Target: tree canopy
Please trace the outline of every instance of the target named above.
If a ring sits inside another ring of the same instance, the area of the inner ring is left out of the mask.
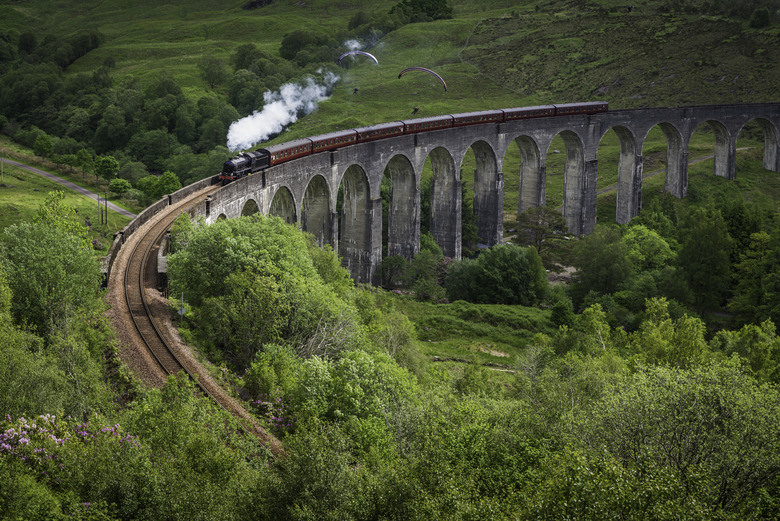
[[[42,336],[49,337],[72,326],[82,308],[92,306],[100,284],[100,271],[99,266],[90,249],[86,248],[83,241],[59,227],[53,227],[40,222],[15,225],[3,229],[0,238],[0,254],[14,297],[11,310],[17,321],[27,323]]]
[[[168,271],[174,296],[183,292],[185,300],[198,308],[203,316],[203,333],[209,342],[229,354],[229,358],[240,367],[246,367],[265,343],[290,342],[301,355],[329,355],[360,342],[363,334],[358,324],[355,310],[344,298],[344,283],[349,279],[335,274],[327,267],[333,263],[321,259],[335,254],[325,251],[318,253],[316,265],[309,251],[309,245],[303,235],[280,219],[256,214],[247,218],[222,220],[208,226],[180,220],[174,230],[174,252],[170,255]],[[255,321],[258,314],[264,315],[264,321]]]
[[[525,248],[510,244],[496,246],[483,252],[474,260],[467,259],[453,265],[447,277],[447,295],[450,300],[463,300],[480,303],[533,305],[546,297],[548,289],[546,273],[539,256],[534,248]]]

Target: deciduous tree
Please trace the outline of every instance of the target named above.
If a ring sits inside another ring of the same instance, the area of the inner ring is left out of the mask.
[[[631,274],[631,265],[627,257],[627,245],[621,241],[621,233],[614,228],[602,227],[597,226],[593,233],[584,238],[577,246],[575,264],[578,269],[575,291],[579,302],[590,291],[595,291],[599,293],[614,293],[618,288]]]
[[[561,213],[553,208],[546,206],[538,206],[526,210],[518,214],[518,242],[523,245],[534,246],[543,259],[547,258],[554,244],[554,240],[563,238],[567,230],[566,222]]]
[[[741,251],[738,262],[734,267],[734,273],[736,281],[732,296],[728,304],[729,310],[737,315],[738,319],[741,323],[751,322],[755,323],[768,319],[780,322],[780,246],[777,240],[773,241],[770,235],[764,231],[751,234],[749,246]]]
[[[99,176],[105,180],[110,182],[116,175],[119,169],[119,162],[112,156],[100,156],[95,159],[94,166],[96,176]]]
[[[730,256],[732,241],[720,211],[711,206],[704,208],[692,208],[682,220],[679,233],[681,249],[678,259],[680,267],[685,274],[689,287],[694,292],[696,308],[706,310],[716,310],[721,306],[729,285],[730,265]]]
[[[198,69],[202,78],[212,90],[217,85],[225,81],[227,74],[227,69],[224,60],[221,59],[206,53],[198,64]]]
[[[483,303],[533,305],[546,297],[549,290],[545,270],[535,249],[511,244],[497,245],[481,253],[475,261],[467,259],[453,265],[446,281],[447,293],[449,300],[466,300],[470,302]]]
[[[60,229],[77,238],[82,244],[85,249],[90,249],[90,244],[89,231],[82,218],[77,213],[72,205],[65,203],[65,195],[63,191],[57,190],[48,193],[44,202],[39,208],[33,220],[33,222],[42,224],[49,227]]]
[[[182,186],[180,181],[174,172],[166,171],[157,180],[154,191],[154,196],[157,198],[163,197],[164,195],[173,193],[182,188]]]
[[[759,325],[750,324],[743,326],[739,331],[722,330],[717,332],[711,341],[712,349],[730,355],[736,353],[748,363],[753,374],[759,381],[768,382],[780,382],[780,339],[777,335],[775,325],[772,321],[766,320]]]
[[[130,182],[124,179],[117,179],[119,178],[110,180],[109,189],[121,197],[121,196],[132,188]]]
[[[41,133],[36,139],[33,147],[35,154],[40,156],[44,158],[48,158],[52,154],[53,150],[53,143],[51,137],[45,133]]]
[[[100,285],[100,271],[99,266],[90,249],[85,248],[83,241],[58,227],[39,222],[15,225],[5,228],[0,239],[0,253],[7,271],[9,285],[14,295],[12,311],[17,323],[28,323],[40,336],[49,337],[69,327],[69,322],[74,319],[81,308],[88,308],[96,304],[96,295]]]
[[[644,368],[618,382],[589,413],[590,418],[585,420],[584,439],[596,450],[606,449],[620,461],[644,469],[653,464],[670,468],[683,485],[685,492],[695,501],[717,508],[736,509],[757,491],[780,477],[780,437],[776,431],[780,419],[780,397],[776,388],[758,384],[739,369],[737,362],[715,365],[706,365],[687,370],[660,367]]]
[[[668,301],[664,298],[653,298],[646,301],[646,317],[636,332],[632,334],[630,340],[634,353],[648,362],[654,364],[660,364],[683,368],[695,366],[701,362],[708,348],[705,338],[705,326],[702,320],[686,315],[674,321],[670,316],[668,309]]]

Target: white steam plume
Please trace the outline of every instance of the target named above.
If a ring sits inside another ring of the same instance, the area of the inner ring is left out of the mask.
[[[266,91],[263,96],[265,102],[262,110],[232,123],[227,133],[227,148],[231,151],[247,149],[279,133],[288,125],[297,121],[299,116],[308,114],[315,110],[318,103],[329,97],[330,89],[340,77],[328,71],[324,75],[322,84],[316,83],[313,78],[308,78],[305,86],[293,83],[284,84],[278,92]]]
[[[345,41],[342,45],[342,46],[347,48],[349,50],[358,50],[362,49],[363,45],[360,41],[353,39]]]

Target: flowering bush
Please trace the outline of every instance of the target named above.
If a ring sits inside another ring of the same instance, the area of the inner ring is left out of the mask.
[[[66,466],[79,465],[83,446],[97,444],[110,446],[110,450],[117,453],[125,449],[138,449],[140,446],[136,437],[124,433],[119,424],[109,425],[102,419],[97,418],[90,422],[77,422],[73,419],[57,420],[56,416],[47,414],[31,420],[23,417],[13,420],[8,414],[4,422],[0,422],[0,457],[11,457],[20,460],[41,477],[59,483],[64,475],[72,473],[74,469]]]
[[[257,399],[251,402],[259,414],[269,420],[274,431],[278,434],[287,433],[292,431],[295,425],[295,421],[289,415],[288,408],[284,403],[281,397],[275,399],[266,394],[260,394]]]

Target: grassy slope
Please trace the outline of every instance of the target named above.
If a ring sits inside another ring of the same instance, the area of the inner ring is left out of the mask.
[[[494,305],[476,305],[460,301],[449,305],[440,305],[417,302],[408,297],[402,297],[402,308],[415,324],[422,352],[429,355],[445,358],[455,358],[481,364],[509,365],[520,352],[520,347],[526,345],[536,333],[551,333],[555,330],[549,320],[549,312],[540,309],[520,306]]]
[[[524,19],[492,20],[483,22],[472,38],[472,45],[463,56],[503,86],[518,85],[524,91],[536,93],[541,99],[559,100],[605,98],[617,107],[671,106],[685,104],[769,101],[777,98],[771,87],[780,78],[780,71],[775,65],[780,57],[776,32],[759,33],[736,21],[705,17],[660,15],[638,7],[631,13],[612,13],[605,17],[597,13],[562,16],[558,13],[548,14],[546,23],[529,25]]]
[[[81,217],[91,223],[90,234],[93,239],[97,239],[104,247],[95,254],[106,255],[113,240],[113,233],[123,228],[131,220],[113,211],[108,211],[108,224],[99,224],[99,212],[96,201],[68,189],[44,177],[4,163],[3,168],[3,178],[0,184],[0,229],[20,222],[32,220],[49,191],[62,190],[65,194],[64,202],[74,208]],[[0,140],[0,155],[18,158],[24,162],[24,151],[16,149],[4,140]],[[46,165],[36,165],[37,168],[47,169]],[[73,175],[70,180],[75,180]]]
[[[664,15],[655,11],[660,2],[636,2],[632,13],[598,11],[615,2],[568,3],[560,1],[542,3],[530,2],[453,0],[456,18],[427,24],[410,24],[388,35],[370,50],[380,59],[380,66],[360,63],[345,73],[331,100],[320,108],[318,121],[328,125],[350,116],[369,124],[405,116],[409,107],[420,106],[429,114],[505,106],[604,98],[617,107],[650,106],[713,102],[768,101],[778,80],[778,29],[752,30],[744,22],[690,15]],[[361,9],[374,13],[386,13],[395,2],[315,1],[296,2],[279,0],[265,8],[249,11],[240,9],[242,1],[218,2],[204,0],[130,3],[108,0],[99,3],[32,0],[22,3],[7,1],[0,3],[0,30],[24,31],[33,26],[44,33],[67,35],[86,28],[98,28],[106,37],[105,45],[74,63],[70,73],[90,71],[112,55],[117,63],[116,75],[134,74],[148,80],[163,71],[174,76],[195,96],[208,90],[197,74],[196,63],[206,53],[226,57],[241,43],[253,42],[266,51],[276,52],[284,34],[317,21],[318,29],[332,33],[345,31],[349,18]],[[446,76],[450,91],[441,93],[435,81],[408,76],[398,81],[396,72],[408,65],[429,66]],[[361,87],[359,102],[351,94],[353,86]]]
[[[606,99],[615,108],[721,102],[773,101],[777,98],[775,87],[780,79],[778,28],[755,31],[742,22],[706,17],[658,14],[659,1],[637,2],[633,13],[603,11],[616,2],[514,2],[507,0],[452,0],[456,18],[423,24],[409,24],[387,35],[370,49],[381,63],[377,66],[365,59],[340,70],[341,78],[330,98],[275,141],[360,125],[407,118],[413,107],[420,107],[420,116],[531,104]],[[219,2],[204,0],[160,2],[143,1],[130,3],[108,0],[99,3],[32,0],[23,3],[0,1],[0,30],[24,31],[34,25],[44,34],[71,35],[85,28],[97,28],[107,37],[104,45],[73,63],[67,74],[93,71],[110,55],[116,62],[115,76],[134,75],[146,82],[162,73],[172,75],[195,98],[209,91],[197,72],[197,63],[206,52],[226,59],[237,46],[249,41],[275,54],[285,33],[316,23],[319,30],[342,35],[350,18],[361,9],[373,13],[386,13],[395,1],[372,2],[311,0],[301,1],[278,0],[267,7],[251,11],[239,9],[243,1]],[[410,74],[399,80],[396,74],[410,64],[433,68],[445,77],[449,88],[445,93],[435,79],[423,74]]]

